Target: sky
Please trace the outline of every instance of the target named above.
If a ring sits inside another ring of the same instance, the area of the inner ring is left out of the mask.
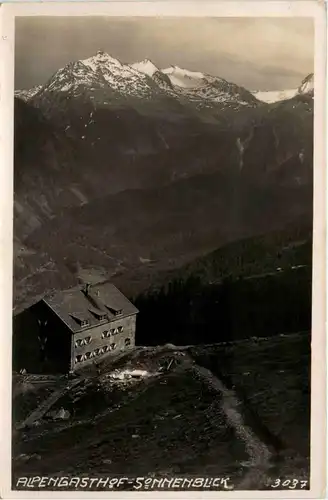
[[[309,18],[187,18],[103,17],[43,17],[16,17],[15,52],[15,89],[22,89],[45,83],[58,69],[73,61],[90,57],[99,50],[103,50],[124,63],[133,63],[147,58],[160,68],[176,65],[191,70],[204,72],[218,76],[251,90],[280,90],[298,87],[305,76],[313,72],[314,40],[314,30],[313,21]]]

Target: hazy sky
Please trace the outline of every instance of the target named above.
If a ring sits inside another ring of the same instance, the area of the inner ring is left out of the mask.
[[[132,63],[149,57],[159,68],[175,65],[219,76],[249,89],[274,90],[297,87],[305,76],[313,71],[314,37],[314,27],[311,19],[299,18],[146,18],[84,17],[22,17],[16,19],[15,80],[15,88],[28,88],[34,85],[44,83],[55,71],[71,61],[86,58],[101,49],[125,63]]]

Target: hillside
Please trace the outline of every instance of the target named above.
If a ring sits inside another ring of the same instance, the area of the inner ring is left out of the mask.
[[[17,428],[13,438],[13,485],[17,476],[50,475],[80,475],[133,476],[158,477],[173,474],[183,477],[190,475],[230,476],[229,487],[236,489],[271,489],[272,482],[278,477],[283,479],[296,477],[304,481],[303,488],[308,489],[309,429],[309,367],[310,343],[307,335],[298,335],[244,342],[228,345],[212,345],[180,349],[170,346],[159,348],[140,348],[111,364],[105,363],[96,371],[89,370],[75,380],[75,386],[63,395],[67,381],[60,378],[39,379],[31,376],[17,376],[14,381],[14,423],[21,422],[55,390],[62,389],[62,393],[43,419],[40,412],[38,420],[29,427]],[[117,374],[138,369],[145,375],[127,379]],[[66,418],[57,420],[53,417],[62,407],[66,410]],[[125,484],[124,489],[134,489],[138,486]],[[280,411],[288,406],[288,412]]]
[[[255,276],[275,272],[279,269],[284,270],[294,268],[298,266],[312,266],[312,236],[311,221],[302,220],[297,224],[286,227],[282,230],[263,234],[254,237],[242,239],[225,245],[218,249],[192,261],[178,269],[168,272],[158,273],[154,278],[154,284],[170,280],[186,280],[190,277],[200,279],[202,283],[207,284],[219,282],[228,277],[237,278]]]
[[[175,268],[231,242],[267,232],[283,229],[287,225],[298,225],[300,220],[312,218],[313,101],[310,76],[296,96],[288,100],[268,105],[260,102],[247,90],[216,76],[177,67],[158,69],[148,60],[129,66],[102,52],[91,57],[71,63],[57,71],[40,87],[15,98],[15,183],[14,187],[15,287],[14,307],[19,308],[26,304],[26,289],[31,300],[49,288],[46,269],[51,269],[51,288],[76,281],[78,272],[116,278],[125,286],[131,275],[140,276],[133,293],[150,286],[148,263],[157,271]]]
[[[285,188],[270,196],[267,190],[263,190],[263,199],[256,199],[252,188],[232,204],[233,195],[220,174],[197,176],[190,179],[177,182],[160,189],[127,191],[100,200],[77,209],[66,210],[63,216],[55,218],[42,228],[34,232],[25,242],[31,253],[20,258],[25,263],[29,262],[39,264],[36,255],[49,255],[54,263],[69,265],[76,269],[100,270],[103,275],[117,279],[121,286],[138,279],[140,283],[135,292],[151,285],[148,276],[156,271],[178,267],[200,255],[234,240],[253,236],[259,233],[265,233],[267,226],[267,219],[275,208],[275,220],[270,230],[279,230],[288,221],[306,217],[305,206],[310,204],[311,197],[305,190]],[[24,267],[16,271],[17,279],[24,279]],[[39,273],[39,279],[47,288],[47,276]],[[295,205],[290,204],[293,196]]]

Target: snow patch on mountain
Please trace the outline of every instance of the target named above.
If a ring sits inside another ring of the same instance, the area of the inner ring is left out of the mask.
[[[30,89],[24,90],[16,90],[14,93],[15,97],[17,97],[25,101],[27,101],[30,99],[40,91],[42,87],[42,85],[37,85],[39,86],[35,86]]]
[[[257,102],[253,95],[245,89],[216,76],[209,75],[202,72],[192,71],[175,66],[161,70],[162,74],[166,75],[170,80],[176,92],[187,99],[196,103],[198,107],[209,107],[214,103],[219,103],[225,106],[232,106],[256,105]]]
[[[160,70],[168,76],[172,83],[172,84],[182,88],[196,88],[202,84],[205,77],[204,73],[192,71],[175,66],[171,66],[171,67]]]
[[[298,88],[285,90],[273,91],[253,91],[252,94],[259,100],[268,103],[272,103],[290,99],[298,95],[303,94],[309,94],[313,93],[314,89],[314,75],[315,74],[311,73],[303,80],[301,84]]]
[[[60,91],[67,91],[71,89],[73,85],[72,84],[68,84],[69,83],[65,84],[65,85],[61,87]]]
[[[97,71],[101,68],[108,65],[112,65],[120,67],[122,67],[122,65],[119,60],[116,59],[110,56],[109,54],[102,51],[98,51],[96,55],[80,61],[85,65],[89,67],[94,71]]]
[[[297,94],[297,89],[286,89],[288,90],[268,91],[253,91],[252,94],[259,100],[263,102],[269,103],[273,103],[289,99],[295,97]]]
[[[158,72],[159,70],[153,63],[153,62],[148,59],[144,59],[143,61],[137,62],[130,65],[131,67],[132,68],[151,77],[155,74],[154,73]]]

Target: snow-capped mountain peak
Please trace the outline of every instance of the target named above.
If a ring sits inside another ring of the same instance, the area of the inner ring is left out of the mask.
[[[215,103],[221,106],[236,107],[247,105],[256,106],[259,102],[245,89],[216,76],[183,68],[176,65],[160,70],[151,60],[147,59],[131,64],[125,64],[103,51],[98,51],[95,55],[82,60],[73,61],[57,71],[46,83],[36,95],[37,101],[52,99],[54,93],[65,92],[74,97],[81,96],[106,103],[119,102],[122,97],[126,104],[128,97],[158,101],[164,97],[175,101],[174,107],[177,102],[189,102],[198,109],[211,107]]]
[[[121,62],[117,59],[114,58],[107,53],[103,51],[99,50],[95,55],[81,61],[83,64],[91,68],[92,70],[96,71],[101,67],[109,65],[122,66]]]
[[[303,80],[299,88],[298,89],[298,93],[303,94],[309,94],[313,92],[314,90],[314,75],[315,74],[311,73]]]
[[[303,80],[301,84],[298,88],[283,90],[261,91],[253,91],[252,94],[259,100],[268,103],[272,103],[281,101],[293,98],[300,94],[312,94],[314,90],[314,74],[312,73],[305,78]]]
[[[108,54],[102,51],[98,51],[96,55],[81,61],[86,66],[92,69],[95,73],[100,75],[105,80],[112,90],[118,91],[125,94],[134,95],[141,97],[150,94],[150,87],[146,75],[129,65],[122,63]]]
[[[40,91],[72,92],[76,97],[83,89],[92,92],[96,89],[101,88],[112,93],[116,93],[116,96],[135,96],[140,98],[149,96],[151,93],[150,83],[147,76],[128,65],[120,62],[119,60],[114,58],[107,53],[99,50],[96,54],[86,59],[75,61],[58,70]]]
[[[189,70],[173,65],[160,71],[168,76],[172,84],[184,88],[195,88],[202,84],[205,77],[204,73]]]
[[[81,61],[76,61],[67,64],[67,65],[57,71],[45,85],[42,90],[53,91],[68,91],[81,85],[88,87],[98,84],[99,80],[99,76],[90,66],[86,65]]]
[[[151,60],[147,59],[142,60],[142,61],[131,64],[130,66],[134,69],[151,77],[155,74],[154,73],[158,72],[159,70],[154,64]]]

